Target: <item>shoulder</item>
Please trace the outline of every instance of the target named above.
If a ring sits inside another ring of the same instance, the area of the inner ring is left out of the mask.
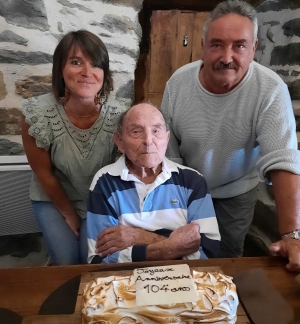
[[[51,122],[55,123],[58,119],[56,110],[55,106],[58,104],[53,94],[48,94],[37,97],[33,97],[22,101],[22,111],[25,117],[25,122],[30,126],[28,131],[29,135],[33,136],[36,140],[36,145],[41,148],[48,150],[53,139],[53,132],[51,126]]]
[[[190,77],[192,73],[196,73],[200,66],[202,61],[200,60],[190,63],[187,64],[181,67],[175,71],[169,80],[168,83],[176,82],[176,81],[186,77],[186,76]]]
[[[166,158],[166,161],[168,164],[169,169],[172,170],[172,177],[174,178],[178,178],[178,182],[188,188],[193,188],[204,182],[205,182],[203,175],[194,169],[193,169],[189,167],[178,164]]]
[[[260,81],[260,84],[265,84],[269,86],[274,86],[285,87],[286,85],[280,76],[270,69],[254,61],[250,64],[252,64],[253,70],[253,78],[254,78]]]
[[[57,104],[58,104],[53,94],[51,93],[47,94],[45,94],[40,96],[28,98],[29,99],[25,99],[22,101],[22,105],[23,107],[34,106],[37,110],[38,108],[42,109],[45,107],[53,107]]]
[[[118,100],[113,96],[109,96],[108,101],[104,104],[102,109],[105,116],[105,120],[104,129],[109,132],[113,132],[116,129],[117,123],[121,114],[129,108],[130,104],[130,103],[125,100]]]
[[[109,180],[114,178],[114,182],[116,180],[115,176],[121,176],[122,172],[122,166],[119,164],[121,164],[119,160],[122,158],[118,158],[120,159],[114,163],[107,165],[100,169],[95,175],[92,182],[91,187],[90,185],[90,190],[94,190],[95,187],[97,183],[106,182],[107,182],[111,181]]]
[[[178,173],[183,172],[193,174],[197,177],[203,177],[203,175],[196,170],[192,168],[182,165],[170,160],[171,159],[165,158],[169,166],[171,166],[177,169],[178,171]]]
[[[56,108],[55,108],[58,104],[53,94],[49,93],[49,94],[42,95],[37,97],[33,97],[26,99],[22,101],[22,112],[25,116],[29,118],[33,116],[40,117],[42,116],[45,117],[48,115],[53,115],[51,114],[55,113]]]
[[[107,111],[110,115],[115,115],[117,116],[128,109],[130,105],[130,102],[126,100],[120,99],[119,101],[115,96],[111,95],[108,99],[104,106]]]

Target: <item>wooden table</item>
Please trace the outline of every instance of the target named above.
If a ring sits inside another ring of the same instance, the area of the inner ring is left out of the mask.
[[[164,261],[103,265],[89,265],[67,266],[54,267],[54,266],[35,268],[26,268],[4,269],[0,270],[0,307],[11,310],[22,316],[38,315],[41,306],[48,296],[64,283],[74,277],[82,273],[95,270],[104,271],[112,270],[114,271],[128,269],[133,269],[137,267],[156,266],[170,264],[186,263],[191,267],[211,267],[216,266],[221,267],[224,273],[231,276],[239,271],[256,268],[262,268],[265,272],[273,285],[291,306],[298,311],[300,310],[300,286],[295,280],[296,274],[288,272],[285,268],[285,260],[273,257],[257,257],[253,258],[215,259],[205,260],[183,261]]]

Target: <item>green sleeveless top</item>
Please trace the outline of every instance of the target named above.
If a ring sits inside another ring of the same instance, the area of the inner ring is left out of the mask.
[[[112,139],[112,135],[117,125],[117,121],[121,112],[127,109],[111,98],[103,105],[98,118],[92,127],[84,130],[76,127],[69,120],[62,106],[56,100],[52,94],[48,94],[24,100],[22,104],[22,109],[26,122],[30,127],[28,133],[35,138],[37,146],[46,150],[50,150],[52,162],[55,170],[55,174],[60,181],[70,199],[81,218],[86,218],[86,200],[93,177],[100,168],[114,162],[116,149]],[[42,188],[34,172],[30,186],[30,199],[37,201],[51,201]]]

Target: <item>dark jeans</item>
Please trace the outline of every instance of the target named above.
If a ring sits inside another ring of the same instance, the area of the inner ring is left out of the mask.
[[[213,202],[218,222],[221,238],[221,242],[219,256],[223,258],[228,257],[238,257],[243,255],[244,240],[252,221],[257,197],[257,186],[255,188],[245,193],[235,197],[223,199],[213,198]]]

